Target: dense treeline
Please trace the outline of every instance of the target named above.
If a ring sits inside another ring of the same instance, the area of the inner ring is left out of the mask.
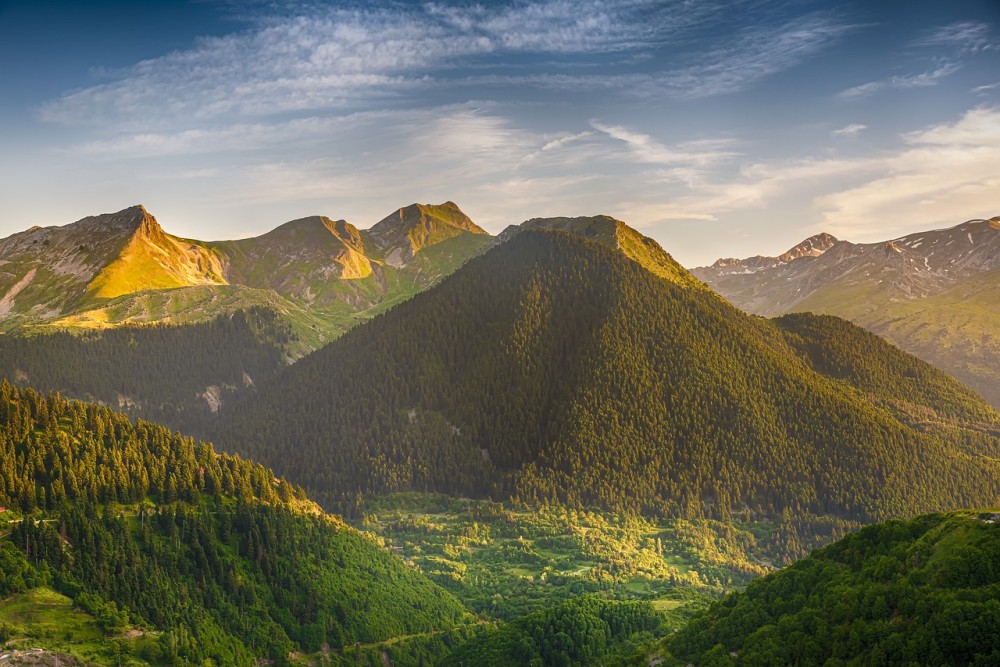
[[[263,467],[232,456],[215,454],[210,447],[144,421],[133,425],[125,416],[101,408],[15,388],[5,382],[0,383],[0,506],[22,518],[12,525],[9,541],[0,543],[0,597],[41,585],[51,585],[91,613],[112,634],[135,624],[163,631],[146,659],[169,664],[256,664],[257,655],[284,662],[290,650],[318,651],[325,645],[336,648],[451,627],[466,613],[456,600],[363,535],[314,510],[301,491]]]
[[[941,421],[973,427],[999,429],[996,413],[971,390],[960,384],[950,376],[925,363],[914,363],[914,358],[881,338],[843,319],[834,316],[797,313],[774,318],[773,322],[783,329],[790,344],[805,357],[816,371],[829,377],[845,381],[862,392],[871,400],[887,405],[903,419],[915,422]]]
[[[467,665],[489,665],[495,667],[540,666],[566,667],[577,665],[606,664],[612,654],[624,652],[630,639],[649,641],[664,621],[648,602],[625,602],[605,600],[594,596],[585,596],[531,614],[470,639],[450,654],[443,664],[452,666]]]
[[[60,332],[32,336],[0,335],[0,377],[44,391],[58,391],[67,396],[112,406],[129,414],[192,433],[202,433],[215,412],[253,389],[253,385],[275,374],[283,367],[282,350],[293,335],[273,311],[261,307],[218,317],[209,323],[180,326],[161,325],[112,329],[81,334]]]
[[[307,487],[325,505],[350,514],[360,495],[410,489],[632,511],[671,516],[727,518],[737,512],[830,514],[864,521],[939,509],[989,504],[998,500],[1000,439],[988,433],[1000,417],[972,393],[915,358],[895,352],[866,356],[875,339],[832,319],[798,327],[747,316],[706,290],[694,290],[663,280],[613,250],[565,233],[526,231],[471,262],[443,282],[297,363],[226,417],[218,440],[226,449],[253,456]],[[833,333],[854,342],[835,353],[836,361],[865,369],[865,374],[835,373],[807,353]],[[912,414],[929,416],[918,429]]]
[[[746,591],[729,596],[692,621],[665,645],[675,664],[722,665],[1000,665],[1000,514],[967,512],[948,515],[931,515],[907,522],[894,521],[862,530],[777,573],[752,583]]]

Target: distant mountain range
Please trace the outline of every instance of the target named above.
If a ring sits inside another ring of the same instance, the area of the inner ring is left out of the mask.
[[[436,282],[486,245],[491,237],[450,201],[440,205],[415,204],[399,209],[365,231],[345,221],[316,216],[291,221],[262,236],[234,241],[211,242],[183,239],[166,233],[142,205],[111,214],[93,216],[62,227],[36,227],[0,241],[0,330],[27,327],[102,329],[129,323],[201,323],[222,314],[256,305],[276,310],[289,322],[300,343],[291,351],[299,355],[342,333],[358,321],[387,308]]]
[[[971,220],[951,228],[918,233],[878,243],[858,244],[836,240],[829,234],[811,238],[777,258],[721,259],[711,266],[692,269],[692,273],[743,310],[766,316],[805,311],[837,315],[859,324],[946,371],[981,393],[995,406],[1000,407],[1000,217],[984,220]]]

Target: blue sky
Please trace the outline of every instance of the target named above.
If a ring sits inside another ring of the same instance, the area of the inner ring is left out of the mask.
[[[71,2],[0,2],[0,235],[144,203],[171,233],[202,239],[245,238],[310,213],[346,219],[364,229],[402,204],[453,200],[490,232],[535,216],[610,213],[655,238],[687,266],[708,263],[720,256],[778,253],[810,234],[825,231],[850,240],[870,241],[1000,213],[1000,4],[996,0],[875,2],[632,0],[580,2],[545,0],[498,3],[257,1]]]

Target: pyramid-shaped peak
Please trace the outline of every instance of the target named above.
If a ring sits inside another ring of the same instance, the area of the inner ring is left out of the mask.
[[[504,243],[520,232],[538,230],[564,232],[590,240],[615,249],[653,273],[677,284],[700,288],[701,284],[653,239],[642,234],[624,222],[609,215],[601,214],[593,216],[535,218],[526,221],[517,227],[509,227],[496,238],[498,243]]]
[[[369,231],[375,236],[391,235],[395,230],[406,230],[421,225],[428,229],[435,224],[441,224],[478,234],[487,234],[487,232],[477,225],[453,202],[449,200],[439,205],[415,203],[400,208],[387,216],[374,225]]]
[[[114,213],[109,213],[86,217],[69,226],[87,233],[100,234],[119,234],[134,235],[138,234],[153,235],[160,235],[164,233],[156,219],[142,204],[137,204]]]

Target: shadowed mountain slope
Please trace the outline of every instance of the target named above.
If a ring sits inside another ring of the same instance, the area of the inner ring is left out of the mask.
[[[687,516],[802,510],[867,520],[997,501],[1000,417],[974,394],[926,364],[890,348],[855,327],[837,322],[771,322],[745,315],[693,281],[690,286],[662,278],[604,245],[562,232],[521,231],[439,284],[297,363],[225,419],[219,440],[226,449],[258,457],[302,484],[330,507],[348,508],[358,495],[404,489],[436,490],[461,495],[507,497]],[[826,353],[830,339],[846,336],[857,343]]]

